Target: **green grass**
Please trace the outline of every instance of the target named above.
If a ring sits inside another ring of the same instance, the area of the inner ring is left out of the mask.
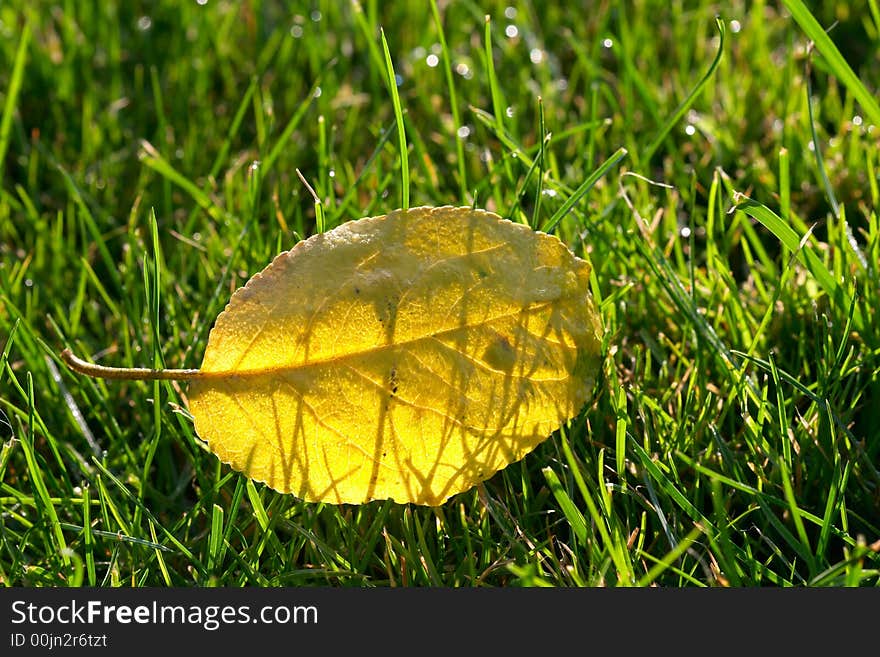
[[[0,580],[4,585],[396,585],[877,586],[880,582],[880,130],[875,99],[880,72],[880,26],[875,2],[832,3],[812,15],[798,2],[754,2],[720,6],[709,2],[592,3],[589,11],[528,2],[378,3],[315,2],[298,14],[275,2],[154,2],[145,17],[130,3],[107,4],[12,0],[0,6]],[[359,507],[307,504],[253,483],[219,463],[194,434],[182,384],[92,380],[69,372],[56,356],[64,346],[99,363],[132,367],[198,368],[211,324],[236,288],[298,240],[351,219],[387,212],[401,205],[475,205],[553,232],[594,265],[592,283],[605,323],[604,361],[591,405],[522,461],[435,509],[378,502]]]

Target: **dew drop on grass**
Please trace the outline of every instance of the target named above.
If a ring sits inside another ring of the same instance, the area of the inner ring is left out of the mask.
[[[431,53],[427,57],[425,61],[428,66],[432,68],[437,67],[439,63],[439,59],[436,54]]]
[[[532,48],[529,55],[531,63],[537,64],[541,63],[544,59],[544,53],[541,49],[537,48]]]
[[[152,25],[152,19],[148,16],[142,16],[137,20],[137,25],[138,29],[142,31],[146,31],[150,29]]]
[[[301,25],[295,24],[290,28],[290,33],[292,37],[297,38],[301,38],[303,35],[303,29]]]
[[[518,30],[517,26],[511,24],[506,26],[505,31],[505,35],[509,38],[515,38],[518,34]]]
[[[505,111],[505,114],[508,118],[512,118],[514,116],[515,112],[514,108],[512,106],[508,106]]]
[[[462,126],[457,129],[457,134],[459,138],[464,139],[468,138],[471,133],[470,127],[466,126]]]
[[[685,133],[690,136],[692,136],[695,134],[696,130],[694,126],[690,124],[687,124],[685,128]]]
[[[506,18],[511,20],[515,18],[517,14],[516,8],[511,6],[507,6],[504,11],[504,15]]]
[[[733,33],[739,33],[742,28],[741,24],[737,19],[736,21],[735,19],[730,21],[730,28]]]
[[[853,125],[858,126],[862,126],[863,124],[863,120],[861,116],[859,115],[855,115],[852,120]]]
[[[609,49],[613,47],[613,40],[610,38],[605,38],[602,44],[604,48]]]

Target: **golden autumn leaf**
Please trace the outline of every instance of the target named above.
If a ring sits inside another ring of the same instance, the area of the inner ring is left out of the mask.
[[[599,361],[601,322],[588,288],[590,265],[573,255],[558,239],[486,212],[464,208],[415,208],[355,221],[307,239],[279,257],[234,294],[212,329],[199,374],[190,384],[188,404],[198,433],[220,459],[250,477],[308,501],[358,503],[381,499],[437,505],[520,459],[581,409],[591,393]]]
[[[247,476],[311,502],[362,503],[379,498],[436,506],[523,457],[584,406],[592,390],[600,358],[601,320],[589,291],[589,264],[573,255],[558,239],[477,209],[445,207],[412,209],[354,221],[299,243],[236,291],[212,329],[200,370],[156,370],[107,367],[81,361],[66,348],[60,355],[70,368],[92,376],[121,379],[189,379],[188,403],[197,432],[219,458]]]

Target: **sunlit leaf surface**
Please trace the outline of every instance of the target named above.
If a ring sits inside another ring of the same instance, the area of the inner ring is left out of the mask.
[[[189,404],[198,433],[225,463],[272,488],[312,501],[359,503],[381,498],[436,506],[522,457],[582,408],[592,391],[600,350],[601,321],[588,290],[589,264],[573,255],[558,239],[483,211],[445,207],[413,209],[350,222],[304,241],[280,256],[233,295],[211,332],[201,369],[203,377],[190,383]]]

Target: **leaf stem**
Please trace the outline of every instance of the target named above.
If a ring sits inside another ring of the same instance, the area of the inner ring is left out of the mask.
[[[70,369],[79,373],[95,378],[147,381],[166,380],[190,380],[203,377],[203,373],[197,369],[164,369],[130,368],[109,367],[87,362],[75,356],[69,348],[65,348],[60,354],[61,358]]]

